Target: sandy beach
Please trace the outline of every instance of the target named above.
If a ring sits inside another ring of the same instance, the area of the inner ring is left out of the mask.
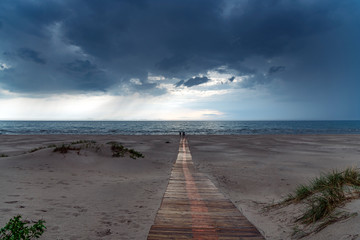
[[[20,214],[29,221],[42,219],[46,221],[47,230],[41,239],[145,239],[152,224],[166,188],[172,165],[176,159],[179,143],[179,136],[111,136],[67,135],[11,136],[1,135],[0,140],[0,153],[9,157],[0,157],[0,190],[1,194],[0,209],[0,227],[4,225],[13,215]],[[293,207],[264,211],[264,206],[279,201],[301,184],[325,171],[350,167],[359,167],[360,135],[298,135],[238,136],[188,136],[190,150],[198,170],[207,174],[214,183],[240,210],[259,230],[268,239],[290,239],[295,227],[294,219],[299,209]],[[360,239],[360,216],[354,216],[345,220],[332,224],[318,233],[310,235],[302,239]],[[133,159],[128,156],[121,158],[113,158],[108,142],[115,141],[142,153],[144,158]],[[53,145],[69,144],[80,140],[91,140],[97,143],[77,143],[72,146],[82,149],[65,153],[53,152]],[[354,214],[360,212],[360,200],[355,200],[345,205],[343,209]]]
[[[0,155],[5,154],[13,157],[0,158],[0,190],[1,194],[0,211],[0,222],[2,227],[14,215],[21,214],[24,219],[31,220],[45,219],[47,230],[41,239],[61,239],[65,240],[86,239],[145,239],[159,207],[165,190],[172,165],[176,158],[178,147],[178,137],[164,136],[149,137],[145,136],[61,136],[49,135],[47,136],[0,136]],[[53,152],[53,148],[42,149],[31,153],[24,153],[36,148],[53,144],[71,143],[79,140],[96,140],[96,145],[100,145],[101,150],[97,152],[92,148],[81,150],[79,154],[75,150],[64,154]],[[133,159],[126,156],[122,158],[112,158],[110,148],[106,143],[110,141],[117,141],[144,154],[145,158]]]
[[[297,224],[293,222],[302,210],[301,206],[293,206],[264,212],[263,208],[269,204],[282,200],[300,184],[306,184],[311,179],[318,176],[322,173],[337,169],[342,170],[347,167],[359,167],[360,143],[360,135],[286,135],[254,136],[189,136],[190,148],[194,161],[200,171],[205,172],[222,191],[264,235],[268,239],[292,239],[292,234]],[[354,216],[342,222],[338,222],[329,226],[318,233],[302,238],[315,240],[360,239],[360,232],[359,228],[360,216]],[[356,200],[345,205],[342,210],[354,213],[360,213],[360,201]]]

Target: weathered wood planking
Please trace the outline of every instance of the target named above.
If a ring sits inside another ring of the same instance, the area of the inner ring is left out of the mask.
[[[193,239],[208,239],[231,240],[235,239],[250,240],[257,240],[264,239],[257,229],[243,216],[230,200],[227,199],[205,175],[196,171],[193,164],[187,141],[184,137],[180,142],[179,153],[176,161],[172,169],[171,176],[159,210],[154,223],[151,228],[148,235],[148,240]]]

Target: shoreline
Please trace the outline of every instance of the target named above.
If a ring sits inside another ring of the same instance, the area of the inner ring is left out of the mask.
[[[21,213],[27,220],[45,219],[48,228],[42,238],[47,239],[120,239],[146,239],[148,231],[154,219],[167,185],[171,169],[178,153],[179,135],[0,135],[0,154],[6,154],[11,157],[0,158],[0,189],[4,197],[0,204],[0,211],[3,217],[0,221],[1,227],[17,213]],[[288,239],[292,232],[294,209],[266,212],[261,211],[263,206],[277,201],[303,183],[325,171],[353,166],[359,167],[358,158],[360,151],[360,134],[312,135],[299,135],[187,135],[194,163],[200,172],[207,174],[212,181],[263,234],[268,239]],[[360,233],[356,226],[360,219],[356,216],[349,219],[345,223],[339,222],[331,225],[315,235],[310,235],[302,239],[350,239]],[[51,144],[71,143],[80,140],[93,140],[101,145],[101,151],[97,152],[92,148],[81,150],[79,154],[74,151],[64,154],[54,153],[52,148],[45,148],[29,153],[30,150]],[[144,154],[145,158],[134,159],[128,158],[112,158],[110,149],[106,142],[117,141]],[[345,206],[350,211],[360,212],[360,200],[354,200]]]

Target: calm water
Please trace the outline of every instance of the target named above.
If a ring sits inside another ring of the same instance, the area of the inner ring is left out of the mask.
[[[186,134],[197,135],[233,135],[276,134],[360,134],[360,121],[0,121],[0,134],[14,134],[16,135],[23,134],[97,134],[101,135],[108,134],[139,135],[169,135],[178,134],[178,131],[186,131]]]

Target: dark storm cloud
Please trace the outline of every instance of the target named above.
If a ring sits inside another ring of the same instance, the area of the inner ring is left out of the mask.
[[[160,61],[156,64],[156,67],[161,71],[173,72],[175,73],[179,71],[183,70],[187,68],[187,58],[184,56],[180,55],[176,55],[169,58],[165,58]]]
[[[42,64],[46,64],[46,60],[40,57],[40,53],[34,50],[26,48],[20,48],[18,51],[18,56],[24,60],[28,61],[32,61],[36,63]]]
[[[233,82],[235,79],[235,77],[233,76],[227,80],[231,81],[229,82]]]
[[[179,87],[183,85],[185,81],[186,80],[181,80],[174,85],[177,87]]]
[[[188,87],[192,87],[198,85],[200,85],[209,81],[210,81],[210,79],[206,77],[194,77],[196,78],[192,78],[183,83],[184,86]]]
[[[69,78],[76,78],[78,83],[77,88],[81,89],[92,90],[96,91],[97,90],[104,91],[107,89],[99,87],[99,82],[102,82],[102,86],[109,86],[109,80],[104,71],[100,69],[94,64],[88,60],[81,60],[77,59],[69,63],[64,64],[65,71]]]
[[[97,67],[88,60],[76,60],[72,62],[66,64],[66,68],[70,71],[77,72],[87,72],[91,71],[96,70]]]
[[[270,68],[268,72],[270,74],[272,74],[283,71],[285,70],[285,66],[274,66],[270,67]]]
[[[210,70],[222,68],[223,73],[230,71],[233,76],[249,76],[239,87],[254,87],[271,83],[274,77],[281,77],[287,84],[288,90],[295,89],[298,94],[299,84],[305,93],[308,86],[316,92],[330,80],[334,89],[339,85],[348,85],[353,89],[359,85],[355,80],[359,75],[352,64],[359,59],[358,43],[360,39],[358,29],[360,2],[355,0],[344,1],[332,0],[303,1],[299,0],[173,0],[125,0],[89,1],[81,0],[45,1],[1,0],[0,5],[0,52],[18,53],[18,58],[9,58],[7,64],[15,67],[5,75],[0,76],[1,84],[14,91],[30,92],[37,90],[57,89],[63,91],[111,90],[114,86],[129,85],[132,78],[141,80],[142,85],[133,86],[132,91],[151,91],[158,88],[159,84],[152,84],[147,79],[148,74],[161,75],[168,79],[176,78],[181,80],[176,86],[194,86],[207,79],[198,77],[191,80],[192,76],[204,76]]]
[[[182,80],[175,84],[176,87],[179,87],[183,85],[184,86],[188,87],[192,87],[198,85],[200,85],[209,81],[210,81],[210,79],[206,77],[195,77],[190,79],[189,79],[186,81]]]

